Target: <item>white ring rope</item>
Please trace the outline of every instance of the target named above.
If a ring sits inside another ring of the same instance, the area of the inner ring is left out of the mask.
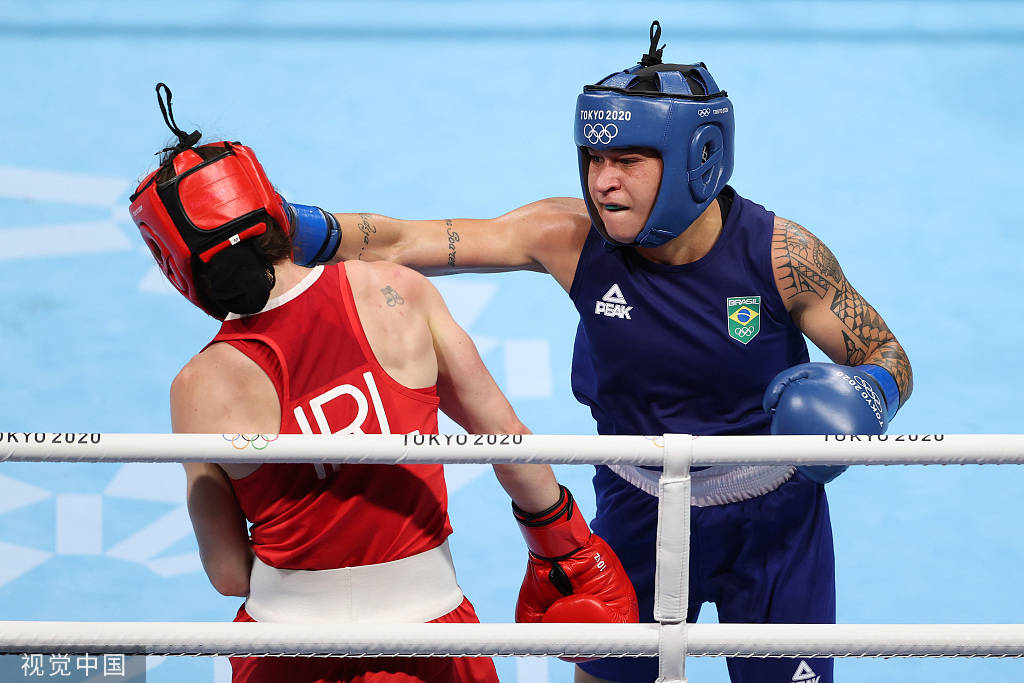
[[[364,656],[658,656],[659,624],[379,624],[315,625],[272,623],[138,622],[34,622],[0,621],[0,653],[165,655]],[[864,624],[848,625],[750,624],[690,624],[686,625],[689,655],[755,657],[1024,657],[1024,625],[977,625]]]
[[[661,656],[659,682],[685,682],[685,656],[792,657],[1024,657],[1024,625],[907,625],[685,624],[689,539],[690,465],[846,464],[869,465],[952,464],[1024,464],[1024,435],[747,436],[704,436],[378,435],[82,434],[0,432],[0,461],[111,462],[480,463],[621,464],[664,466],[659,507],[658,531],[658,624],[378,624],[314,625],[272,623],[0,622],[0,653],[118,654],[404,656]]]
[[[81,434],[0,432],[0,460],[31,462],[229,462],[376,463],[527,463],[663,465],[665,459],[663,436],[490,435],[266,435],[176,434]],[[716,436],[688,437],[694,466],[794,464],[801,465],[1024,464],[1024,435],[928,435],[836,436]]]

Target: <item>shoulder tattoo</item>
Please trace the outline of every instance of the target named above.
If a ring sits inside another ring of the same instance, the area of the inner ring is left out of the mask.
[[[794,222],[787,221],[782,230],[776,230],[773,235],[772,250],[772,258],[775,269],[781,274],[781,293],[784,300],[788,300],[799,294],[812,293],[824,298],[837,281],[844,279],[837,260],[828,248],[813,235]]]
[[[380,290],[383,295],[388,306],[393,307],[404,304],[405,300],[392,286],[388,285]]]

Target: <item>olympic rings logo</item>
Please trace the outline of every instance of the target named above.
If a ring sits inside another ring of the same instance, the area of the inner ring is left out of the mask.
[[[583,136],[592,144],[609,144],[617,135],[619,131],[615,124],[588,124],[583,127]]]
[[[700,109],[697,113],[699,117],[703,118],[708,116],[712,113],[710,108],[705,108],[704,109]]]
[[[663,449],[664,447],[664,435],[645,435],[644,438],[652,443],[655,447]]]
[[[252,445],[255,450],[263,450],[269,446],[269,444],[277,439],[279,435],[275,434],[222,434],[224,440],[229,441],[236,450],[243,450]]]
[[[732,331],[735,336],[745,337],[756,335],[759,330],[754,328],[748,327],[743,328],[738,328]]]

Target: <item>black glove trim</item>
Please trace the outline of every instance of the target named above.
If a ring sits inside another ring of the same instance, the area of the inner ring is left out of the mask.
[[[573,496],[565,486],[559,485],[560,493],[559,499],[551,506],[539,512],[531,513],[524,511],[512,502],[513,513],[517,521],[524,526],[531,527],[541,527],[552,523],[560,519],[571,519],[575,508]]]

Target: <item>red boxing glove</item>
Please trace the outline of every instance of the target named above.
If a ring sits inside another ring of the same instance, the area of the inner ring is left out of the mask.
[[[517,622],[539,622],[556,623],[589,622],[634,623],[638,621],[638,606],[635,591],[619,559],[603,539],[592,533],[569,491],[561,485],[561,496],[555,505],[539,513],[526,513],[513,504],[513,510],[530,552],[526,573],[520,592],[515,617]]]

